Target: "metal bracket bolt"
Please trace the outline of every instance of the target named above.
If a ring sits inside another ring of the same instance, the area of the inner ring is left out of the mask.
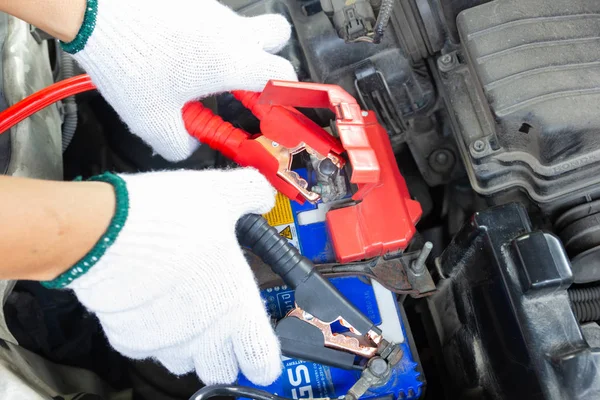
[[[440,57],[439,57],[437,62],[439,70],[443,72],[447,72],[453,69],[457,66],[458,62],[456,56],[453,54],[445,54]]]
[[[424,272],[426,268],[426,262],[433,248],[433,244],[430,242],[426,242],[423,247],[423,248],[419,254],[418,258],[412,263],[411,268],[415,274],[420,274]]]
[[[486,143],[482,140],[476,140],[473,144],[473,150],[477,152],[483,152],[487,147]]]

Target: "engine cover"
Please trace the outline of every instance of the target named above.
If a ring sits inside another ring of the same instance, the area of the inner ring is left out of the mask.
[[[600,399],[600,350],[588,344],[571,309],[566,289],[572,284],[572,275],[567,257],[558,239],[549,233],[533,231],[525,209],[520,205],[512,203],[475,214],[465,225],[436,263],[442,278],[438,285],[439,292],[428,300],[429,333],[436,348],[441,348],[440,365],[445,365],[449,376],[445,384],[445,393],[453,393],[452,399],[534,399],[539,400]]]
[[[456,136],[474,189],[482,195],[492,195],[516,186],[522,189],[537,203],[548,203],[571,196],[588,196],[599,189],[600,135],[600,62],[597,57],[600,47],[598,33],[600,29],[600,2],[593,0],[499,0],[462,11],[457,20],[463,51],[439,57],[438,64],[446,91],[447,103],[453,114]]]

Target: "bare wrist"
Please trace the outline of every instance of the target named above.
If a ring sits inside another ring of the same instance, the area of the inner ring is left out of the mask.
[[[0,10],[23,20],[35,26],[53,36],[65,42],[70,42],[77,36],[83,21],[86,9],[87,0],[46,0],[42,1],[38,0],[0,0]]]

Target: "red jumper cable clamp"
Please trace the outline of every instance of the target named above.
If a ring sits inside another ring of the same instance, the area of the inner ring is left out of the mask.
[[[290,170],[292,156],[304,149],[322,158],[327,156],[340,168],[343,163],[341,154],[345,152],[351,168],[350,180],[358,189],[353,196],[354,203],[346,207],[330,210],[327,214],[327,223],[338,261],[344,263],[380,256],[406,249],[416,230],[415,226],[422,214],[420,203],[411,199],[404,179],[400,173],[386,130],[378,123],[373,113],[362,111],[354,98],[338,86],[321,84],[298,82],[270,81],[262,93],[234,92],[235,96],[261,120],[262,135],[252,138],[247,133],[224,122],[198,103],[188,104],[184,109],[184,120],[190,133],[201,141],[220,151],[243,166],[253,166],[260,170],[278,190],[291,199],[302,202],[305,198],[313,203],[320,197],[307,189],[306,183]],[[335,113],[338,141],[315,123],[292,107],[315,108],[327,108]]]
[[[320,199],[320,195],[308,189],[308,183],[295,172],[291,170],[294,155],[304,151],[320,159],[329,158],[339,169],[345,164],[340,155],[343,151],[341,144],[333,136],[321,134],[322,128],[293,108],[273,105],[261,101],[260,93],[237,91],[233,95],[261,121],[261,134],[254,136],[224,121],[198,102],[188,103],[183,110],[183,117],[186,127],[191,135],[241,165],[255,167],[269,180],[274,187],[289,198],[302,203],[305,199],[313,203]]]

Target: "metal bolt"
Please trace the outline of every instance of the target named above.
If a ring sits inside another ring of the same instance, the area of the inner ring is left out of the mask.
[[[438,58],[437,64],[438,68],[441,72],[448,72],[455,68],[456,67],[458,63],[456,57],[451,54],[446,54]]]
[[[448,159],[448,155],[446,152],[440,151],[439,153],[438,151],[435,157],[435,161],[439,164],[443,165],[447,163]]]
[[[482,140],[476,140],[473,144],[473,149],[477,152],[481,152],[485,150],[486,148],[486,143]]]
[[[417,259],[413,262],[411,267],[415,274],[419,274],[425,271],[426,266],[426,262],[433,248],[433,244],[430,242],[426,242],[423,247]]]
[[[337,171],[338,169],[334,163],[328,158],[326,158],[321,161],[320,161],[318,165],[318,169],[320,173],[326,176],[330,176],[334,175]]]
[[[366,117],[370,114],[366,111],[362,111],[361,114],[363,117]]]
[[[452,63],[453,59],[451,55],[449,54],[445,54],[440,58],[440,62],[445,65],[449,65]]]
[[[274,141],[272,143],[272,147],[277,148],[279,145],[279,143]]]
[[[387,373],[388,369],[388,365],[386,361],[383,359],[378,357],[372,359],[369,364],[369,369],[373,375],[377,377],[381,377],[385,375]]]
[[[429,159],[429,165],[432,170],[436,172],[441,174],[445,174],[449,172],[453,167],[455,163],[455,157],[452,151],[443,148],[435,150],[430,156]]]

